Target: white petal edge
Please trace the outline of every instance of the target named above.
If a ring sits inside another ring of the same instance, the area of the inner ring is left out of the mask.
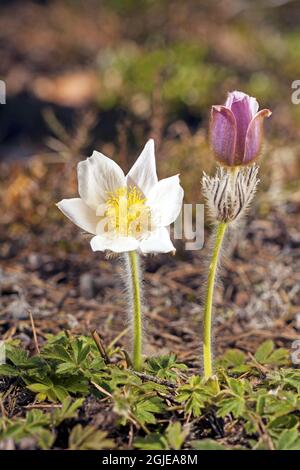
[[[127,184],[137,186],[141,190],[143,194],[147,196],[152,187],[157,183],[158,179],[156,171],[154,140],[150,139],[146,144],[143,150],[138,158],[130,170],[127,176]]]
[[[78,198],[74,198],[70,199],[64,199],[56,204],[58,208],[62,211],[64,215],[70,219],[74,224],[86,231],[93,234],[96,234],[96,227],[99,220],[94,211],[89,207],[85,203],[82,199]]]
[[[139,241],[132,237],[127,237],[111,238],[106,236],[98,235],[94,236],[90,242],[91,247],[93,251],[104,251],[109,250],[118,253],[122,253],[132,251],[137,249],[139,245]]]
[[[161,226],[168,226],[176,220],[182,207],[184,192],[179,180],[179,174],[171,177],[160,180],[151,190],[148,196],[146,204],[150,207],[153,213],[155,224]]]
[[[243,99],[246,98],[249,100],[249,105],[251,112],[253,118],[258,111],[259,107],[259,105],[256,99],[256,98],[250,96],[243,92],[238,91],[234,91],[228,93],[227,99],[224,105],[230,109],[234,100],[238,100],[238,101]]]
[[[249,103],[252,115],[252,119],[257,113],[259,108],[259,105],[256,99],[257,98],[251,97],[250,96]]]
[[[83,161],[79,162],[77,167],[78,179],[78,188],[79,194],[86,204],[93,209],[96,209],[99,204],[103,204],[108,199],[108,193],[112,192],[121,187],[126,186],[126,181],[124,173],[118,164],[100,152],[94,151],[92,156]]]
[[[175,247],[171,241],[169,233],[167,228],[161,227],[155,231],[147,238],[142,241],[140,245],[140,250],[143,254],[154,253],[167,253],[173,251],[175,251]]]

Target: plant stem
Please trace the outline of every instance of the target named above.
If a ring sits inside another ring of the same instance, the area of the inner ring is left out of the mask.
[[[133,307],[133,339],[134,343],[133,348],[133,366],[136,371],[140,371],[142,368],[142,324],[141,301],[140,283],[139,276],[139,266],[138,255],[136,251],[132,251],[128,253],[128,254],[132,287]]]
[[[212,314],[213,298],[216,275],[220,251],[224,237],[225,232],[228,224],[224,222],[219,222],[217,228],[215,242],[213,250],[211,262],[209,268],[207,289],[206,293],[204,310],[203,327],[203,348],[204,370],[204,377],[207,379],[211,377],[213,373],[212,362],[211,338],[212,322]]]

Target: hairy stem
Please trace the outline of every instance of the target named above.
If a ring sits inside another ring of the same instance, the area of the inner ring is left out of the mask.
[[[215,242],[213,250],[211,262],[209,268],[207,288],[205,300],[203,324],[203,349],[204,371],[204,375],[206,379],[210,378],[213,374],[212,361],[211,333],[212,329],[212,314],[213,298],[216,275],[220,251],[228,223],[223,222],[219,222],[217,228]]]
[[[139,274],[139,264],[138,255],[136,251],[132,251],[128,253],[130,271],[132,290],[133,320],[133,366],[136,371],[140,371],[142,368],[142,323],[141,300],[141,296]]]

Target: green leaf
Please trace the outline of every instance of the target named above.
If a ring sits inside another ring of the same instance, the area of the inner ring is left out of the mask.
[[[269,378],[271,384],[274,385],[286,388],[287,389],[296,389],[299,394],[300,392],[300,370],[298,369],[281,369],[278,371],[273,371],[269,374],[268,375],[268,380]]]
[[[69,450],[94,450],[111,449],[115,447],[113,440],[107,438],[107,433],[99,430],[92,426],[83,427],[80,423],[73,428],[69,437]]]
[[[228,349],[222,356],[219,362],[223,367],[228,368],[236,368],[245,365],[246,359],[246,354],[241,351],[237,349]]]
[[[157,357],[148,358],[147,363],[147,372],[158,377],[162,379],[176,380],[178,375],[178,370],[185,370],[188,368],[185,364],[177,362],[177,358],[175,354],[166,355]]]
[[[225,398],[221,400],[218,404],[218,408],[217,415],[219,417],[224,417],[232,413],[235,418],[242,417],[246,409],[245,401],[243,398],[236,396],[232,396],[234,397]]]
[[[57,426],[66,419],[70,419],[76,417],[78,409],[81,407],[84,401],[84,398],[80,398],[73,401],[70,397],[68,397],[63,400],[61,409],[56,409],[52,415],[53,423]]]
[[[267,364],[276,365],[283,365],[288,363],[289,362],[290,354],[288,350],[284,348],[279,348],[272,352],[270,356],[267,359]]]
[[[300,435],[297,429],[293,428],[293,429],[284,430],[281,434],[277,442],[276,449],[279,450],[300,450]]]
[[[270,395],[266,397],[265,405],[264,410],[264,414],[271,415],[275,417],[283,416],[288,414],[299,409],[298,404],[297,398],[296,394],[286,391],[282,391],[276,395]]]
[[[78,365],[73,363],[74,362],[64,362],[60,364],[59,364],[56,369],[57,374],[66,374],[68,373],[73,374],[78,372]]]
[[[88,344],[84,345],[84,341],[80,338],[77,338],[71,342],[71,347],[73,352],[73,356],[74,362],[78,365],[79,365],[85,360],[87,356],[90,351],[90,345]]]
[[[285,416],[280,416],[275,418],[270,421],[268,425],[268,429],[272,430],[276,430],[290,429],[296,427],[298,423],[298,418],[294,415],[283,415]]]
[[[274,343],[272,340],[268,340],[264,342],[257,350],[254,357],[259,363],[264,364],[267,360],[270,355],[274,349]]]
[[[42,352],[42,356],[48,359],[56,360],[62,362],[68,362],[72,360],[71,354],[67,351],[66,347],[63,346],[59,344],[54,345],[50,344],[51,345],[47,344],[44,348]]]
[[[52,385],[48,385],[37,383],[33,383],[35,384],[28,385],[27,388],[32,391],[36,393],[43,392],[47,392],[51,386]]]
[[[52,391],[57,399],[61,402],[63,402],[68,396],[68,392],[64,387],[56,385],[52,389]]]
[[[230,378],[228,380],[228,384],[232,392],[239,397],[243,397],[244,395],[246,385],[246,381],[245,380]]]
[[[198,450],[229,450],[227,447],[211,439],[202,439],[204,440],[199,440],[191,441],[190,443],[193,449]]]
[[[176,422],[172,423],[171,422],[168,426],[165,433],[168,442],[171,449],[176,450],[180,450],[186,438],[189,433],[189,428],[184,429],[179,421]]]
[[[56,438],[56,435],[51,431],[47,429],[40,429],[37,436],[37,441],[38,445],[41,449],[46,450],[51,449],[51,448],[53,445]]]
[[[13,377],[19,376],[20,374],[19,370],[12,366],[12,365],[7,364],[4,364],[0,365],[0,376]]]
[[[262,364],[277,365],[283,365],[289,363],[289,350],[282,348],[275,349],[274,342],[271,340],[267,340],[259,347],[254,356],[257,361]]]
[[[139,422],[144,423],[155,424],[156,420],[155,413],[159,413],[164,411],[164,408],[162,399],[158,397],[153,397],[151,398],[147,398],[143,399],[137,403],[133,410],[134,415],[136,416]]]
[[[188,383],[178,388],[178,394],[176,398],[179,403],[184,403],[186,413],[192,413],[194,417],[200,416],[202,410],[209,402],[212,395],[211,390],[202,383],[200,376],[193,376],[189,379]]]
[[[162,435],[158,433],[152,433],[144,437],[137,437],[134,441],[134,447],[139,449],[146,450],[167,450],[169,449],[168,444],[165,437]]]
[[[7,344],[6,347],[6,358],[10,360],[16,367],[26,366],[28,361],[29,355],[29,353],[21,348],[17,347]]]

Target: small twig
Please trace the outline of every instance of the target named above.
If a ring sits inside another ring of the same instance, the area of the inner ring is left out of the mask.
[[[168,400],[172,403],[176,405],[178,403],[175,398],[175,397],[170,394],[160,393],[162,392],[156,391],[156,395],[164,399]]]
[[[3,421],[3,428],[5,432],[6,429],[6,424],[5,419],[7,415],[6,416],[6,412],[3,402],[1,395],[0,398],[0,408],[3,420],[2,423]]]
[[[266,375],[269,371],[269,369],[260,364],[253,355],[249,351],[248,354],[251,359],[253,364],[262,374]]]
[[[37,338],[36,330],[32,314],[31,310],[28,310],[29,315],[32,329],[33,335],[35,346],[35,347],[37,354],[40,354],[40,351]]]
[[[266,443],[269,448],[269,450],[275,450],[275,448],[272,439],[267,431],[262,419],[259,415],[253,413],[249,413],[249,416],[251,420],[254,425],[257,424],[257,426],[258,432],[263,441]]]
[[[23,407],[26,409],[49,409],[58,408],[58,409],[62,408],[62,405],[60,404],[30,404]]]
[[[133,370],[132,372],[136,375],[142,379],[154,382],[155,383],[169,387],[174,389],[175,387],[176,389],[176,384],[174,384],[174,383],[164,379],[159,379],[156,377],[149,374],[138,372]]]
[[[128,446],[129,450],[132,446],[134,434],[133,430],[133,426],[131,422],[130,425],[129,435]]]
[[[150,433],[150,432],[146,425],[144,424],[134,416],[133,417],[132,413],[129,413],[129,418],[131,422],[135,424],[135,426],[139,426],[145,433],[145,434],[149,435]]]
[[[111,394],[105,389],[93,381],[91,381],[91,384],[94,385],[95,388],[103,394],[110,398],[112,398],[112,394]]]
[[[108,349],[110,349],[129,331],[129,327],[127,327],[122,331],[112,340],[108,346]]]
[[[106,352],[105,348],[101,339],[97,331],[95,330],[91,332],[92,338],[93,338],[98,350],[103,358],[105,363],[108,364],[111,362]]]
[[[190,411],[187,416],[185,423],[187,426],[189,424],[191,417],[192,412]]]

